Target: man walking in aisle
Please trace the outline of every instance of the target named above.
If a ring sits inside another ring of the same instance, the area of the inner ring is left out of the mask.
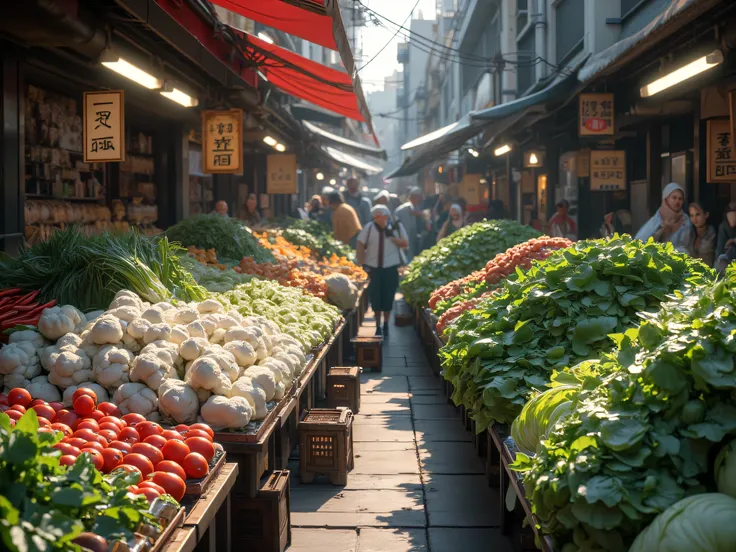
[[[420,253],[424,235],[428,230],[427,220],[422,206],[423,200],[423,192],[417,187],[410,189],[408,201],[400,206],[395,213],[395,218],[402,223],[407,232],[409,243],[407,258],[407,262],[410,262],[414,257]]]
[[[360,192],[359,183],[357,178],[352,177],[347,180],[346,184],[347,190],[344,197],[346,203],[352,207],[358,215],[361,225],[364,226],[371,221],[371,201]]]

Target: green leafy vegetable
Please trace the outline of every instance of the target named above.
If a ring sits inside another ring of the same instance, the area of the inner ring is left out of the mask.
[[[289,219],[288,226],[283,230],[282,235],[285,239],[294,245],[307,247],[319,256],[323,258],[328,258],[334,255],[354,260],[354,251],[347,245],[335,239],[329,227],[316,221],[305,221],[294,219]]]
[[[208,291],[220,293],[231,290],[241,283],[245,283],[251,280],[253,276],[239,273],[230,268],[223,270],[211,265],[206,265],[196,260],[189,256],[182,256],[181,261],[182,265],[188,269],[197,283]]]
[[[723,446],[715,460],[714,469],[714,475],[718,491],[728,495],[736,499],[736,440],[732,440],[731,442]]]

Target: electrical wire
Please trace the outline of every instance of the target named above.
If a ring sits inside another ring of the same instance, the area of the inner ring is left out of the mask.
[[[397,35],[400,29],[397,30],[388,42],[367,62],[363,66],[358,69],[358,72],[362,71],[366,67],[380,55],[388,46],[394,39]],[[421,0],[416,0],[415,4],[403,22],[404,24],[410,19],[414,12],[420,1]]]

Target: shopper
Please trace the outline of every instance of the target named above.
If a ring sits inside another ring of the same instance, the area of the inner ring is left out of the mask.
[[[429,229],[425,213],[422,208],[423,196],[422,190],[417,187],[410,189],[408,201],[400,206],[395,213],[394,218],[402,223],[407,232],[409,243],[409,247],[407,253],[407,262],[410,262],[414,257],[420,253],[424,235]]]
[[[556,204],[557,212],[550,220],[548,226],[548,232],[551,237],[561,237],[576,241],[577,235],[577,229],[575,221],[569,216],[569,203],[567,199],[562,199]]]
[[[695,258],[700,259],[709,266],[714,266],[715,259],[716,237],[715,229],[707,223],[710,214],[699,204],[694,202],[689,205],[689,214],[693,229],[691,233],[691,240],[689,248],[689,254]]]
[[[726,253],[726,252],[730,246],[736,243],[736,201],[728,204],[725,214],[725,218],[718,227],[716,248],[715,252],[716,258]]]
[[[261,218],[257,208],[257,197],[255,193],[250,193],[247,198],[245,203],[241,208],[239,218],[249,227],[259,226]]]
[[[309,215],[310,220],[318,221],[323,215],[323,207],[322,198],[318,195],[313,195],[311,199],[308,207]]]
[[[446,237],[447,237],[464,226],[464,220],[462,207],[456,203],[451,205],[448,212],[448,217],[438,235],[437,240],[439,241]]]
[[[605,238],[609,238],[616,234],[630,234],[632,230],[632,220],[630,212],[625,209],[620,209],[611,213],[607,213],[604,217],[604,222],[600,230],[601,237]]]
[[[361,225],[365,225],[371,221],[371,202],[369,198],[364,196],[360,191],[360,187],[358,179],[353,177],[348,179],[346,183],[347,190],[344,196],[345,202],[353,208],[358,215]]]
[[[375,316],[376,324],[376,336],[387,335],[390,316],[399,281],[398,269],[404,262],[402,250],[408,247],[409,243],[406,231],[401,221],[394,225],[391,221],[389,207],[378,205],[371,210],[373,220],[364,227],[358,237],[357,258],[358,264],[363,266],[370,278],[368,290],[371,306]],[[383,319],[383,327],[380,326]]]
[[[214,213],[212,214],[217,214],[221,216],[228,217],[229,215],[229,208],[227,202],[221,200],[216,203]]]
[[[383,190],[376,194],[373,200],[373,206],[379,205],[383,205],[389,208],[389,213],[391,212],[389,206],[390,194],[387,190]]]
[[[679,252],[688,253],[691,237],[691,224],[683,209],[685,198],[684,189],[679,184],[672,182],[665,187],[662,194],[662,203],[659,209],[655,214],[639,231],[635,237],[643,241],[653,238],[657,243],[671,243]]]
[[[356,244],[355,239],[362,228],[358,217],[355,211],[351,206],[344,202],[342,193],[335,191],[329,194],[329,205],[332,212],[332,222],[334,238],[355,248]]]
[[[317,220],[321,223],[326,225],[332,228],[332,211],[329,207],[329,198],[331,194],[337,192],[334,188],[330,186],[325,186],[322,190],[321,195],[323,210],[320,216]]]

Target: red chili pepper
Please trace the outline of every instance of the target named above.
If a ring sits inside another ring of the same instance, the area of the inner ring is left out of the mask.
[[[9,320],[18,315],[18,311],[16,310],[11,310],[4,313],[0,314],[0,321]]]
[[[39,307],[39,303],[31,303],[33,304],[25,305],[17,305],[13,307],[13,309],[21,313],[34,311],[35,310]]]
[[[20,288],[10,288],[8,289],[0,290],[0,297],[11,296],[20,294],[21,290]]]
[[[58,302],[54,299],[43,305],[40,305],[40,308],[45,309],[54,307],[57,303]]]
[[[20,316],[14,319],[4,321],[0,323],[0,329],[4,330],[7,329],[12,328],[18,325],[23,325],[36,326],[40,318],[37,314],[32,316]]]
[[[40,292],[41,291],[38,290],[30,292],[24,296],[18,301],[17,305],[26,305],[34,301],[37,296],[38,296]]]

